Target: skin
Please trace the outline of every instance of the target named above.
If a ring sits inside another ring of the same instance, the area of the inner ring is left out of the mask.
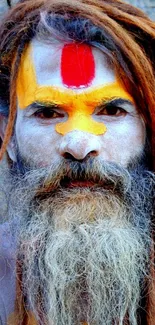
[[[34,164],[38,167],[59,163],[63,158],[72,157],[77,160],[82,160],[88,157],[92,156],[103,161],[114,162],[126,167],[131,160],[141,155],[145,142],[145,126],[143,120],[138,114],[132,101],[124,98],[108,98],[108,104],[104,97],[103,99],[101,94],[100,102],[95,104],[91,117],[96,121],[106,126],[106,131],[99,135],[89,132],[77,129],[61,134],[56,130],[58,124],[68,120],[68,112],[63,103],[53,108],[53,101],[46,103],[40,103],[37,105],[33,103],[24,109],[18,106],[15,130],[16,140],[21,156],[30,164]],[[32,43],[33,51],[33,60],[38,86],[46,86],[57,87],[60,93],[69,91],[73,89],[67,89],[61,80],[59,64],[62,48],[62,44],[58,42],[54,41],[50,44],[44,43],[35,39]],[[105,56],[97,49],[93,49],[93,53],[96,66],[96,70],[94,78],[91,85],[72,90],[77,94],[82,93],[89,97],[89,92],[99,89],[116,81],[116,78],[113,72],[108,66]],[[16,161],[16,149],[13,143],[10,143],[9,150],[9,154],[12,160]],[[29,84],[29,80],[25,81]]]

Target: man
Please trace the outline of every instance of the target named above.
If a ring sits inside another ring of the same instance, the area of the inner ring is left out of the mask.
[[[26,0],[21,2],[7,14],[0,28],[0,102],[1,118],[0,129],[2,141],[1,158],[7,150],[8,168],[4,173],[1,188],[6,194],[8,205],[8,222],[1,225],[0,250],[0,315],[2,324],[91,325],[133,324],[154,325],[154,234],[153,213],[155,96],[155,57],[153,49],[155,34],[155,25],[139,10],[118,0],[77,0],[71,1],[35,0]]]

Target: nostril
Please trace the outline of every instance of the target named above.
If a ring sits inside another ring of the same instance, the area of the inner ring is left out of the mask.
[[[96,157],[98,154],[98,152],[94,150],[93,150],[89,152],[88,152],[86,156],[85,157],[81,157],[81,159],[79,156],[75,156],[69,153],[70,152],[65,152],[63,155],[64,158],[68,160],[77,161],[83,161],[90,157]]]
[[[65,159],[74,161],[79,160],[77,159],[71,154],[67,152],[65,152],[63,156]]]
[[[86,155],[91,157],[94,156],[98,156],[98,152],[94,150],[91,151]]]

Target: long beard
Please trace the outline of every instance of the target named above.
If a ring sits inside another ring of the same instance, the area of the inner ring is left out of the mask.
[[[18,253],[23,265],[23,291],[27,295],[29,304],[38,320],[43,313],[49,325],[78,325],[85,321],[92,325],[102,325],[123,324],[123,320],[128,316],[129,324],[137,325],[137,311],[141,297],[142,284],[149,271],[149,259],[151,243],[150,224],[152,205],[153,175],[146,171],[140,166],[130,172],[112,164],[103,164],[93,161],[83,164],[74,163],[27,172],[16,184],[13,197],[18,197],[18,208],[21,212],[19,249]],[[79,179],[95,182],[99,185],[88,188],[75,188],[71,185]]]

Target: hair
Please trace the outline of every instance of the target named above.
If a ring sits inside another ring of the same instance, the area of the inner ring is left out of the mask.
[[[147,135],[151,145],[151,158],[152,170],[155,153],[155,53],[153,49],[155,48],[155,23],[148,18],[142,11],[134,7],[119,0],[76,0],[72,1],[68,0],[21,0],[14,8],[10,9],[1,24],[0,29],[0,113],[8,118],[8,121],[0,153],[0,160],[3,156],[12,134],[16,116],[17,103],[16,90],[16,83],[21,56],[27,44],[39,33],[46,30],[52,34],[54,30],[59,35],[67,37],[71,40],[90,44],[99,48],[105,53],[117,74],[127,90],[134,99],[138,111],[146,123]]]

